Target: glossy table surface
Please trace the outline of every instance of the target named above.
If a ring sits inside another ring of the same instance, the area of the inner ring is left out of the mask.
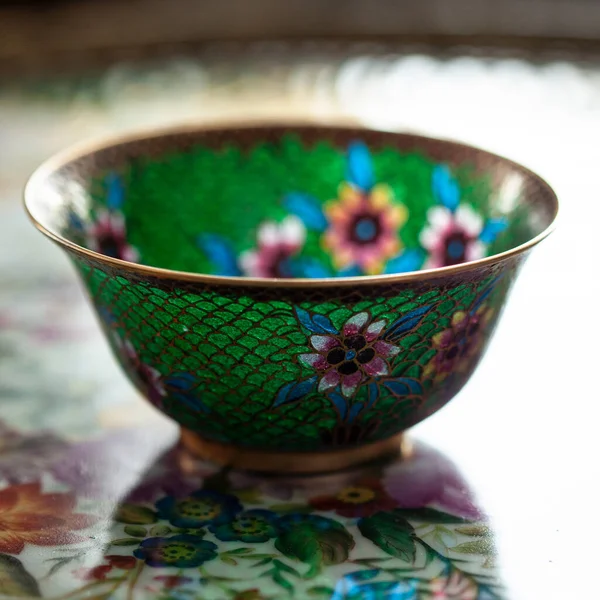
[[[597,141],[600,134],[600,66],[561,59],[546,62],[469,56],[438,57],[362,47],[262,46],[173,61],[142,69],[120,65],[83,84],[65,83],[61,98],[8,85],[0,88],[0,432],[0,592],[6,596],[161,598],[437,598],[578,599],[598,597],[598,585],[590,564],[599,532],[594,513],[599,500],[596,428],[600,395],[597,391],[599,252],[595,236],[600,220]],[[113,362],[67,260],[28,224],[18,203],[24,179],[42,158],[73,141],[148,126],[246,117],[351,122],[378,128],[410,130],[459,139],[504,154],[539,172],[554,186],[563,204],[558,231],[533,252],[517,284],[489,352],[466,388],[449,406],[412,431],[416,453],[406,461],[313,480],[262,479],[242,473],[223,472],[191,458],[177,447],[177,428],[140,400]],[[231,528],[244,517],[255,527],[252,536]],[[206,516],[185,521],[181,500]]]

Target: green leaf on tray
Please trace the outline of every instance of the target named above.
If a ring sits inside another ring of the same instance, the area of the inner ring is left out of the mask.
[[[0,553],[0,594],[4,596],[19,597],[40,597],[40,592],[37,581],[23,566],[20,560],[15,557]]]
[[[348,559],[350,550],[354,547],[355,542],[351,534],[341,525],[334,521],[327,519],[331,526],[327,529],[318,528],[309,522],[304,522],[293,527],[287,532],[280,534],[275,543],[275,547],[287,557],[296,559],[317,568],[326,565],[333,565],[343,563]],[[327,520],[323,518],[323,523]]]
[[[493,556],[496,554],[496,550],[492,540],[489,538],[482,538],[472,541],[463,543],[453,547],[450,550],[457,553],[489,556]]]
[[[139,545],[140,541],[139,539],[131,538],[119,538],[121,539],[117,539],[110,542],[110,545],[117,546],[130,546]]]
[[[151,509],[137,505],[124,503],[118,507],[114,519],[118,522],[135,525],[143,525],[155,523],[158,519],[157,514]]]
[[[150,536],[160,537],[163,536],[170,534],[173,530],[169,526],[161,525],[154,525],[149,531]]]
[[[402,511],[397,509],[389,512],[380,512],[359,521],[358,527],[363,536],[390,555],[408,562],[414,562],[416,554],[415,535],[414,528],[404,517]]]
[[[124,532],[128,535],[132,537],[141,538],[145,538],[147,534],[146,528],[139,526],[132,525],[128,525],[124,527]]]
[[[406,519],[433,524],[458,524],[469,523],[469,520],[462,517],[449,514],[435,509],[430,508],[404,509],[397,509],[394,511],[401,515]]]
[[[471,525],[466,525],[458,527],[454,530],[458,533],[469,536],[476,537],[491,537],[491,531],[488,526],[484,525],[476,524]]]

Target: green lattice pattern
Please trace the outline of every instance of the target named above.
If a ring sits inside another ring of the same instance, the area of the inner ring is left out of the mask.
[[[233,288],[223,293],[219,287],[207,288],[194,293],[176,286],[162,289],[143,282],[133,282],[123,277],[78,263],[79,270],[100,313],[109,310],[112,320],[108,325],[117,335],[130,341],[141,361],[155,369],[163,376],[184,372],[198,378],[196,391],[210,411],[209,415],[188,408],[169,395],[164,402],[164,410],[185,426],[208,437],[254,447],[291,450],[320,448],[323,431],[332,430],[340,418],[326,396],[314,390],[299,402],[273,408],[274,399],[283,385],[313,376],[316,371],[298,361],[298,355],[313,351],[309,345],[310,333],[301,326],[294,313],[295,304],[311,312],[327,316],[338,330],[354,314],[366,310],[373,319],[385,319],[390,323],[404,313],[423,305],[433,306],[416,328],[397,342],[402,349],[392,362],[393,376],[414,378],[422,382],[425,398],[406,398],[402,403],[392,394],[382,393],[375,408],[361,417],[365,428],[372,421],[386,421],[372,437],[377,439],[408,427],[432,411],[430,399],[443,404],[453,392],[442,389],[423,377],[424,367],[436,353],[431,343],[432,336],[450,327],[452,316],[457,310],[467,310],[477,296],[490,283],[490,274],[449,287],[432,286],[428,289],[405,288],[393,294],[368,294],[350,289],[304,291],[295,299],[293,291],[278,290],[256,295],[251,288]],[[505,291],[504,283],[494,294],[494,304],[502,301]],[[366,390],[360,389],[352,402],[365,401]],[[507,284],[512,276],[503,278]]]

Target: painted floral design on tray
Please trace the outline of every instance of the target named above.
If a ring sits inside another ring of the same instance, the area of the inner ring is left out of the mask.
[[[40,482],[6,485],[0,491],[0,593],[29,596],[70,594],[72,598],[178,598],[251,599],[318,598],[331,600],[373,598],[484,600],[505,598],[493,565],[495,552],[491,532],[456,467],[433,449],[417,444],[414,453],[404,461],[318,477],[250,477],[200,466],[195,471],[195,487],[175,486],[165,495],[169,480],[190,480],[189,462],[182,468],[184,449],[169,447],[159,461],[146,449],[137,458],[148,461],[145,475],[136,484],[143,494],[132,488],[106,511],[106,504],[88,495],[96,487],[86,480],[80,496],[77,479],[68,492],[49,471]],[[109,462],[115,470],[136,452],[109,452],[115,441],[108,436],[102,453],[103,439],[91,441],[97,452],[84,454],[89,473],[103,480],[104,469],[95,469],[96,463]],[[165,477],[165,485],[147,483]]]

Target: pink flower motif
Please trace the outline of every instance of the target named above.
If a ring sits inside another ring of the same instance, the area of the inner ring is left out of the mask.
[[[388,322],[382,319],[371,323],[367,312],[361,312],[350,318],[343,327],[340,335],[311,335],[310,342],[316,353],[299,355],[299,361],[322,372],[317,391],[322,392],[340,385],[342,394],[346,398],[351,398],[363,380],[389,374],[388,359],[399,352],[400,348],[381,339],[380,336]]]
[[[383,486],[388,495],[395,500],[399,508],[414,508],[431,507],[472,520],[480,520],[484,518],[482,511],[475,503],[472,492],[455,465],[445,455],[423,443],[416,443],[412,453],[406,460],[394,462],[386,469],[382,480]]]
[[[246,276],[269,278],[285,278],[294,276],[292,270],[289,259],[298,253],[304,244],[306,233],[305,228],[301,220],[294,216],[288,216],[280,223],[269,221],[262,224],[258,231],[258,248],[243,253],[240,257],[240,265],[243,272]]]
[[[398,255],[403,246],[398,235],[400,228],[407,220],[408,212],[404,205],[393,202],[391,189],[387,185],[378,184],[367,192],[349,183],[340,185],[339,198],[327,204],[325,209],[330,225],[323,237],[322,244],[324,248],[332,253],[332,259],[336,268],[342,269],[357,265],[367,274],[377,274],[382,272],[388,260]]]
[[[424,249],[428,251],[429,257],[423,268],[436,268],[454,265],[483,258],[486,254],[487,245],[479,239],[484,227],[484,219],[469,206],[462,203],[454,212],[443,206],[435,206],[427,212],[428,224],[420,233],[420,242]]]
[[[432,600],[476,600],[479,594],[477,585],[474,580],[469,578],[460,572],[454,572],[446,577],[439,577],[432,580],[431,587]]]
[[[87,246],[92,250],[102,254],[106,256],[136,263],[139,259],[139,252],[127,242],[125,220],[121,212],[102,210],[97,212],[96,219],[87,230],[86,235]]]
[[[452,373],[466,371],[473,362],[474,357],[480,352],[485,340],[485,331],[493,317],[495,311],[483,303],[476,312],[470,314],[460,310],[453,314],[450,327],[432,336],[432,346],[438,352],[425,367],[424,372],[425,377],[433,376],[436,381],[440,381]]]
[[[43,473],[48,471],[50,466],[56,461],[62,461],[69,448],[69,443],[49,432],[23,433],[11,428],[0,420],[0,479],[11,484],[29,482],[40,479]]]
[[[124,360],[126,368],[133,378],[143,390],[150,402],[157,407],[161,409],[163,399],[167,393],[162,383],[162,377],[159,371],[141,361],[135,349],[129,340],[124,340],[119,336],[116,333],[113,338],[118,349]]]

